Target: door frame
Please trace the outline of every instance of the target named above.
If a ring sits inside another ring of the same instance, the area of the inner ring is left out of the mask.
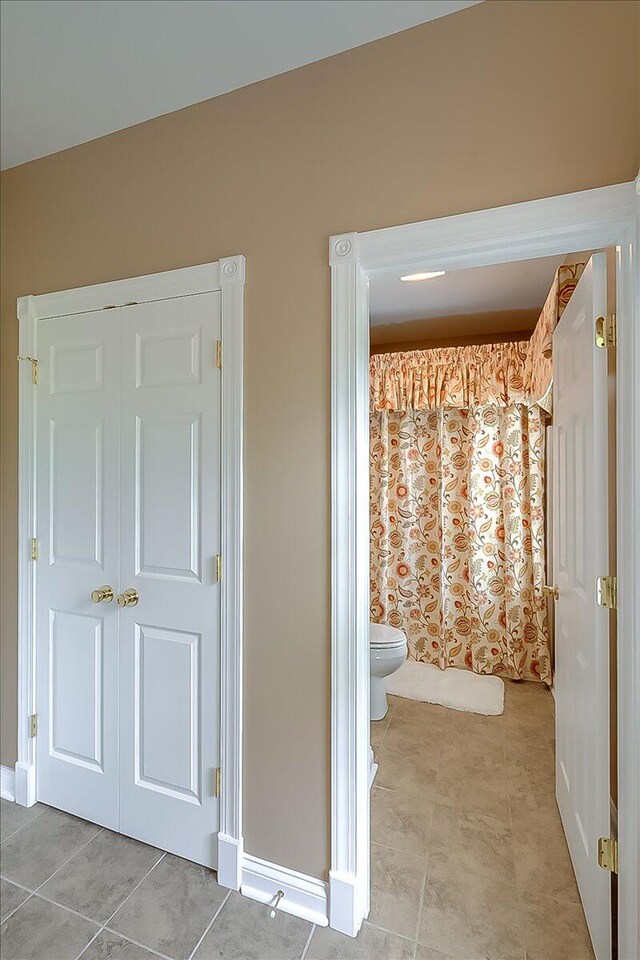
[[[638,181],[372,231],[343,233],[329,238],[329,262],[331,270],[331,450],[332,530],[331,573],[332,592],[331,807],[330,926],[355,937],[369,910],[370,863],[369,842],[369,451],[368,444],[369,278],[389,266],[427,270],[474,267],[611,246],[617,247],[617,422],[618,720],[618,836],[620,851],[618,894],[620,956],[640,956],[640,928],[637,915],[640,869],[640,759],[637,749],[637,731],[640,727],[640,592],[633,589],[640,580],[640,502],[635,495],[640,465],[640,201]]]
[[[218,291],[222,292],[221,323],[224,360],[221,371],[221,551],[224,562],[221,584],[220,679],[220,782],[218,848],[218,880],[223,886],[240,889],[243,856],[242,807],[243,509],[243,326],[245,257],[238,255],[210,263],[145,276],[17,299],[20,358],[38,358],[37,325],[39,320],[143,302],[171,299]],[[30,735],[30,716],[37,713],[35,609],[38,563],[32,561],[31,540],[38,537],[36,525],[36,415],[38,388],[33,382],[33,363],[19,363],[19,398],[18,677],[18,758],[15,769],[15,801],[28,807],[37,801],[36,755],[35,741]]]

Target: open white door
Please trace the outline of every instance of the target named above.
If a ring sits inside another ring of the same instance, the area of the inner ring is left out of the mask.
[[[597,852],[598,838],[610,832],[609,739],[609,652],[608,611],[597,604],[596,579],[608,573],[607,444],[607,373],[606,352],[595,345],[594,329],[596,317],[607,313],[606,256],[598,253],[591,258],[554,333],[553,556],[554,578],[560,592],[556,604],[556,787],[558,803],[596,957],[600,960],[611,958],[611,917],[610,874],[598,866]]]

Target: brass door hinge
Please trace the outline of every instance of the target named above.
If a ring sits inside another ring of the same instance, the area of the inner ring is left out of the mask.
[[[597,578],[596,584],[597,598],[598,605],[604,608],[611,609],[617,609],[617,578],[612,576],[602,576]]]
[[[598,840],[598,864],[602,869],[607,870],[613,873],[618,873],[618,841],[609,837],[600,837]]]
[[[222,555],[216,555],[214,559],[214,574],[215,582],[219,582],[222,577]]]
[[[37,737],[38,733],[38,718],[37,713],[29,716],[29,737],[33,738]]]
[[[222,368],[222,340],[216,340],[215,355],[215,363],[217,368],[220,369]]]
[[[221,789],[221,767],[216,767],[214,773],[214,795],[217,799],[220,795]]]
[[[31,544],[31,561],[37,561],[39,557],[39,543],[36,538],[32,538],[30,542]]]
[[[597,347],[604,349],[615,347],[617,342],[616,329],[616,317],[614,313],[610,315],[598,317],[595,322],[595,342]]]
[[[29,361],[32,366],[32,384],[37,385],[39,381],[39,363],[37,359],[30,356],[19,355],[17,358],[19,360]]]

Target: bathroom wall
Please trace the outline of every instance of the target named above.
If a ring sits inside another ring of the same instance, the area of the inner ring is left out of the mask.
[[[1,483],[2,764],[12,764],[16,754],[17,576],[17,351],[16,297],[160,271],[243,252],[247,258],[246,320],[245,527],[245,833],[248,852],[315,876],[325,876],[329,864],[330,636],[330,322],[328,235],[344,231],[365,230],[633,180],[639,163],[638,3],[621,1],[489,0],[462,12],[2,174],[2,242],[0,479]]]

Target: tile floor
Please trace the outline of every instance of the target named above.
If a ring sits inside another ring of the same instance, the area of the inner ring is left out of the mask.
[[[372,741],[380,769],[372,792],[372,892],[370,917],[356,940],[281,913],[271,922],[264,907],[218,886],[213,872],[42,805],[27,809],[2,801],[1,889],[1,960],[151,960],[156,956],[173,960],[473,960],[585,960],[593,955],[554,799],[553,774],[553,702],[549,693],[534,684],[507,684],[506,712],[502,718],[487,718],[394,698],[387,718],[372,725]]]

